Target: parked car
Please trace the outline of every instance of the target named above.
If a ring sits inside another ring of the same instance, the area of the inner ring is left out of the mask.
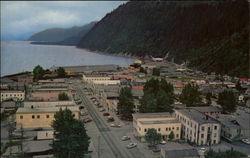
[[[133,148],[137,146],[137,143],[129,143],[126,147],[129,149]]]
[[[84,123],[88,123],[93,121],[92,120],[88,118],[84,120]]]
[[[109,125],[112,127],[116,127],[120,128],[122,126],[119,124],[115,124],[113,123]]]
[[[164,140],[159,143],[161,144],[166,144],[166,140],[165,142]]]
[[[246,144],[250,144],[250,139],[242,139],[241,141]]]
[[[124,136],[120,139],[123,141],[130,140],[130,137],[128,136]]]
[[[105,112],[104,111],[103,116],[109,116],[111,115],[107,112]]]
[[[84,106],[79,106],[79,109],[84,109]]]
[[[114,120],[115,119],[111,116],[108,116],[107,121],[109,122],[113,122]]]
[[[106,110],[104,108],[100,108],[99,111],[102,112]]]

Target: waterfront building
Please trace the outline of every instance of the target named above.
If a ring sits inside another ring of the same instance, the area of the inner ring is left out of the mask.
[[[133,127],[135,131],[135,135],[141,139],[143,141],[145,140],[144,136],[145,136],[148,130],[148,129],[152,128],[156,129],[156,131],[162,135],[162,139],[165,140],[169,140],[169,136],[172,130],[174,136],[173,140],[177,140],[180,139],[181,133],[181,122],[176,119],[172,114],[168,113],[136,113],[131,115],[133,115]]]
[[[48,108],[18,108],[17,112],[16,113],[16,124],[19,128],[22,125],[23,128],[47,128],[51,127],[51,124],[54,119],[55,113],[59,111],[61,109],[59,108],[65,109],[65,107],[52,107]],[[70,110],[71,110],[75,118],[78,119],[80,118],[80,111],[78,106],[73,106],[75,107],[66,107]]]
[[[190,108],[185,108],[187,109],[175,109],[175,116],[182,124],[182,137],[187,141],[192,142],[198,145],[208,145],[217,144],[220,142],[220,138],[221,126],[219,122],[213,118],[198,111],[194,109]]]

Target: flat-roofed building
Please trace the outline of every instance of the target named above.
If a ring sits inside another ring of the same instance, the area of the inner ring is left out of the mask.
[[[65,109],[65,107],[51,107],[49,108],[18,108],[17,112],[16,113],[16,125],[18,126],[22,125],[23,128],[37,128],[41,127],[44,128],[51,127],[51,124],[54,119],[54,114],[60,110],[60,108]],[[75,107],[67,107],[68,109],[72,111],[73,114],[76,119],[79,119],[80,115],[79,107],[77,106],[73,106]]]
[[[32,108],[30,107],[36,108],[40,108],[55,107],[73,106],[77,105],[76,104],[73,100],[68,100],[70,101],[25,101],[24,103],[24,107],[27,108]]]
[[[5,100],[12,99],[17,100],[21,100],[22,102],[25,98],[25,91],[15,91],[5,90],[1,90],[1,102]]]
[[[218,144],[220,141],[221,124],[216,120],[211,117],[191,108],[187,108],[183,109],[175,109],[175,116],[182,124],[182,137],[187,141],[193,142],[197,144],[198,145],[207,145]]]
[[[64,90],[62,91],[56,90],[58,91],[51,90],[53,91],[47,91],[44,90],[40,91],[35,91],[31,93],[31,98],[30,96],[29,100],[35,100],[50,101],[58,101],[58,97],[60,93],[65,93],[70,97],[68,98],[72,98],[72,94],[68,91]]]
[[[174,134],[174,140],[176,140],[180,139],[181,129],[181,124],[174,116],[169,113],[136,113],[131,115],[133,115],[133,126],[136,132],[136,135],[143,141],[144,141],[144,137],[149,129],[152,128],[156,129],[156,131],[162,135],[162,139],[167,140],[169,139],[169,134],[170,134],[172,130]]]

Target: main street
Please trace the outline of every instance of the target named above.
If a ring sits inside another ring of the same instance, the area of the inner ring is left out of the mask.
[[[92,103],[86,96],[83,91],[82,86],[79,86],[79,83],[77,84],[74,83],[74,87],[76,90],[79,97],[82,101],[96,125],[101,134],[102,137],[105,141],[109,147],[112,152],[112,157],[117,158],[139,158],[143,156],[136,148],[131,149],[127,149],[123,142],[122,142],[118,136],[113,133],[117,133],[112,131],[106,123],[106,121],[97,111]],[[130,142],[126,142],[127,144]]]

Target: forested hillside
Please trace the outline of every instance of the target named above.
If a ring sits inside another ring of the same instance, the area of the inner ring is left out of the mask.
[[[78,44],[81,38],[97,23],[95,22],[91,22],[91,23],[78,27],[77,26],[70,28],[65,28],[67,29],[61,28],[53,28],[42,31],[35,34],[31,36],[28,40],[31,41],[40,41],[49,43],[54,44],[58,43],[59,44]]]
[[[247,1],[239,0],[235,1],[225,1],[221,2],[217,1],[195,2],[181,2],[153,1],[141,2],[132,1],[122,5],[112,12],[108,14],[91,29],[81,40],[78,47],[101,51],[109,53],[124,53],[139,56],[151,55],[157,57],[167,57],[167,59],[180,63],[184,61],[188,61],[189,65],[208,72],[224,73],[241,77],[247,77],[249,68],[248,65],[249,40],[248,36],[249,32],[249,6]]]

